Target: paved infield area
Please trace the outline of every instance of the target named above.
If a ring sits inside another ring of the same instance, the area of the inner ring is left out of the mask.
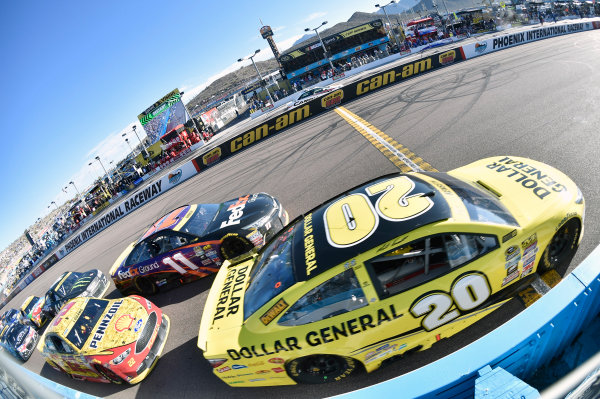
[[[571,267],[579,263],[599,242],[600,121],[600,31],[592,31],[545,40],[506,50],[451,66],[385,89],[345,105],[348,109],[415,153],[440,171],[450,170],[481,158],[496,155],[525,156],[553,165],[571,177],[583,191],[587,204],[584,239]],[[14,298],[6,308],[18,307],[27,295],[42,295],[61,272],[98,268],[107,273],[113,262],[129,242],[138,238],[142,230],[165,212],[185,203],[220,202],[247,193],[263,191],[277,196],[293,218],[346,189],[383,174],[396,171],[397,167],[335,112],[331,111],[300,124],[245,151],[172,189],[104,231],[59,262]],[[389,379],[459,348],[521,309],[515,300],[467,331],[426,351],[388,365],[369,375],[360,375],[340,383],[315,386],[296,386],[265,388],[230,388],[216,377],[196,346],[197,335],[204,303],[213,278],[209,278],[151,297],[172,319],[171,332],[158,365],[145,381],[135,386],[104,384],[75,381],[45,365],[39,353],[35,352],[24,366],[43,376],[75,389],[98,396],[117,398],[150,397],[204,398],[221,397],[322,397],[350,391]],[[116,298],[120,296],[112,284],[107,297]]]

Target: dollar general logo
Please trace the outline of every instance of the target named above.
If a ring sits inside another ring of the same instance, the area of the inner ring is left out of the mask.
[[[203,163],[204,165],[208,166],[215,163],[219,161],[221,156],[221,151],[220,147],[216,147],[208,153],[206,154],[202,157]]]
[[[446,65],[450,64],[454,62],[456,57],[456,52],[453,50],[451,50],[441,54],[439,57],[439,61],[442,65]]]
[[[327,109],[331,108],[340,104],[342,99],[344,95],[343,90],[337,90],[325,96],[321,99],[321,103],[322,107]]]

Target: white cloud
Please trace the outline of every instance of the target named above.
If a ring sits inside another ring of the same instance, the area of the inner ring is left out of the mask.
[[[324,12],[316,12],[311,14],[301,22],[309,22],[313,20],[317,19],[326,15],[328,13]]]

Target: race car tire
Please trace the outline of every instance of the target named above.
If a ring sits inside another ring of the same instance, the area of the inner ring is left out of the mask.
[[[134,284],[135,290],[143,296],[152,295],[158,292],[158,287],[154,284],[152,280],[147,278],[139,277],[134,280]]]
[[[100,365],[96,365],[95,367],[97,372],[103,376],[106,379],[113,383],[117,384],[121,384],[125,381],[123,379],[111,370],[105,367]]]
[[[253,247],[252,243],[244,237],[242,237],[236,234],[225,235],[223,238],[220,250],[222,255],[224,259],[232,259],[250,251]]]
[[[317,354],[294,359],[285,365],[288,375],[298,383],[316,384],[342,380],[354,373],[361,367],[360,363],[351,358],[338,356]]]
[[[573,218],[567,221],[555,234],[541,256],[537,272],[541,274],[547,271],[554,269],[563,277],[565,272],[577,250],[581,226],[579,219]]]

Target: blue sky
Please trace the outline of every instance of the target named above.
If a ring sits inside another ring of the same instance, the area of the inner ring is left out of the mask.
[[[3,150],[2,163],[3,185],[0,208],[3,227],[0,231],[0,251],[5,248],[39,217],[48,213],[52,201],[61,204],[76,194],[70,185],[66,195],[62,190],[72,179],[81,191],[101,173],[100,164],[88,165],[97,154],[108,168],[110,161],[118,162],[130,151],[120,133],[129,131],[131,143],[137,142],[130,130],[140,112],[175,88],[185,91],[184,101],[221,74],[241,67],[235,60],[262,49],[257,59],[265,59],[273,55],[259,33],[260,19],[273,28],[279,49],[284,50],[302,35],[305,27],[314,28],[326,19],[331,25],[348,19],[354,11],[375,12],[375,3],[355,0],[251,1],[212,2],[205,1],[102,1],[27,1],[3,2],[0,18],[0,52],[3,56],[0,76]]]

